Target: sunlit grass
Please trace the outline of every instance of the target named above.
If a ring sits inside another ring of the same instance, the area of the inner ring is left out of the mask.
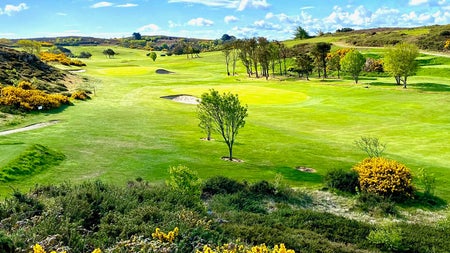
[[[10,154],[22,152],[28,144],[41,144],[65,154],[67,158],[56,168],[52,168],[22,180],[0,185],[0,192],[5,196],[12,188],[28,189],[38,183],[56,183],[68,180],[74,182],[97,179],[119,184],[141,177],[152,182],[162,182],[166,177],[168,167],[183,164],[198,172],[202,178],[220,174],[243,180],[271,180],[279,173],[293,186],[320,187],[326,170],[336,168],[350,168],[365,157],[352,143],[362,136],[375,136],[387,143],[386,155],[403,163],[415,171],[419,168],[428,169],[438,177],[437,195],[446,198],[450,195],[447,185],[450,181],[450,147],[446,144],[450,133],[449,103],[448,88],[450,84],[447,60],[435,58],[442,68],[421,68],[417,75],[409,78],[409,90],[396,86],[393,78],[363,78],[358,86],[349,79],[342,80],[332,79],[324,81],[313,77],[311,81],[248,78],[243,67],[238,63],[237,76],[227,77],[222,52],[202,53],[201,58],[189,59],[184,56],[158,56],[155,62],[146,56],[147,51],[112,47],[119,54],[110,60],[101,53],[105,47],[71,47],[72,52],[88,51],[93,54],[92,59],[82,60],[87,63],[86,72],[80,74],[90,80],[89,87],[95,87],[96,93],[91,101],[79,102],[63,111],[38,114],[27,117],[21,125],[58,119],[59,123],[49,127],[2,137],[0,148],[0,166],[4,165],[12,158]],[[198,96],[212,88],[224,92],[238,93],[243,102],[249,106],[249,115],[237,138],[234,153],[244,163],[231,163],[219,159],[227,154],[227,148],[217,133],[212,142],[201,141],[203,134],[198,125],[195,105],[177,103],[160,97],[169,95],[184,94]],[[314,168],[319,173],[306,173],[296,170],[297,165]],[[174,74],[157,74],[155,69],[167,69]],[[382,50],[369,49],[365,53],[379,55]]]

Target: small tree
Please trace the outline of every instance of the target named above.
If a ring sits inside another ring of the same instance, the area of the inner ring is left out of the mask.
[[[370,158],[375,157],[381,157],[386,147],[386,144],[379,141],[379,139],[375,137],[362,137],[354,142],[357,147],[361,150],[365,152]]]
[[[361,72],[362,71],[366,61],[365,57],[358,51],[357,50],[353,50],[345,55],[341,60],[340,62],[342,70],[351,74],[356,84],[358,83],[359,76]]]
[[[111,49],[109,48],[105,50],[104,49],[103,54],[109,58],[113,58],[116,53]]]
[[[132,35],[133,39],[136,40],[141,40],[142,38],[141,34],[137,32],[134,32]]]
[[[296,29],[294,35],[296,40],[297,39],[301,39],[301,40],[310,38],[310,37],[308,33],[305,29],[300,26],[299,25]]]
[[[309,75],[313,69],[313,60],[309,55],[305,53],[301,53],[296,56],[296,62],[295,60],[296,66],[296,73],[297,71],[300,77],[300,75],[304,75],[306,76],[306,80],[309,80]]]
[[[417,70],[418,66],[417,62],[414,60],[418,57],[419,53],[418,47],[413,44],[405,43],[401,43],[389,49],[385,55],[384,60],[384,64],[385,70],[391,73],[395,77],[397,85],[400,85],[403,81],[403,88],[407,88],[407,80],[408,76],[414,75]]]
[[[151,52],[149,55],[149,56],[154,62],[156,60],[157,56],[158,55],[154,52]]]
[[[323,78],[327,78],[327,71],[326,73],[327,65],[326,60],[327,56],[331,49],[331,43],[321,42],[317,42],[313,47],[311,53],[314,57],[315,58],[316,66],[318,69],[322,68],[323,70]]]
[[[213,89],[208,93],[202,94],[200,103],[198,107],[199,112],[207,117],[209,117],[212,122],[213,129],[221,134],[229,150],[229,160],[233,161],[233,147],[238,130],[245,125],[245,118],[247,115],[247,106],[242,106],[237,95],[231,94],[230,92],[221,94],[217,91]]]

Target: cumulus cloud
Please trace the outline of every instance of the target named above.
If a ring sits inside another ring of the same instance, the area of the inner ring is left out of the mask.
[[[100,8],[113,6],[113,3],[109,2],[106,2],[102,1],[104,2],[99,2],[94,4],[89,7],[93,8]]]
[[[201,4],[212,7],[220,7],[233,9],[237,9],[238,11],[242,11],[248,8],[252,8],[263,9],[267,8],[271,5],[266,1],[268,0],[169,0],[168,3],[180,3],[197,4]]]
[[[415,6],[420,5],[427,3],[428,3],[428,0],[410,0],[409,3],[409,5]]]
[[[138,5],[139,4],[125,3],[127,4],[116,5],[115,7],[127,8],[132,7],[137,7]]]
[[[239,20],[237,17],[233,16],[225,16],[224,18],[224,22],[228,24],[228,23],[235,22]]]
[[[241,0],[237,8],[238,11],[242,11],[248,8],[249,7],[260,9],[268,8],[270,5],[271,4],[267,3],[267,0]]]
[[[192,19],[188,21],[188,25],[195,26],[210,26],[214,24],[215,23],[211,20],[210,20],[203,18],[199,17],[199,18]]]
[[[10,16],[14,13],[22,11],[28,9],[28,7],[26,3],[21,3],[18,5],[11,5],[9,4],[5,6],[3,10],[0,7],[0,15],[6,14],[6,15]]]
[[[159,26],[158,26],[155,24],[149,24],[144,26],[143,26],[137,29],[138,32],[155,32],[160,30]]]

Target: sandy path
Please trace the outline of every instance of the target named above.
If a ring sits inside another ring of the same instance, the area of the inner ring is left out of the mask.
[[[52,121],[40,123],[35,124],[20,128],[10,130],[2,131],[0,132],[0,136],[2,136],[16,133],[33,130],[45,127],[56,124],[60,121],[55,120],[53,121]]]

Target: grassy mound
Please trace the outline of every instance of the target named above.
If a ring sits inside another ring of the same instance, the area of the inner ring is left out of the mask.
[[[59,152],[42,145],[34,144],[10,162],[4,167],[0,169],[0,182],[4,182],[13,181],[18,179],[23,176],[30,175],[46,169],[59,164],[65,157],[65,155]]]

